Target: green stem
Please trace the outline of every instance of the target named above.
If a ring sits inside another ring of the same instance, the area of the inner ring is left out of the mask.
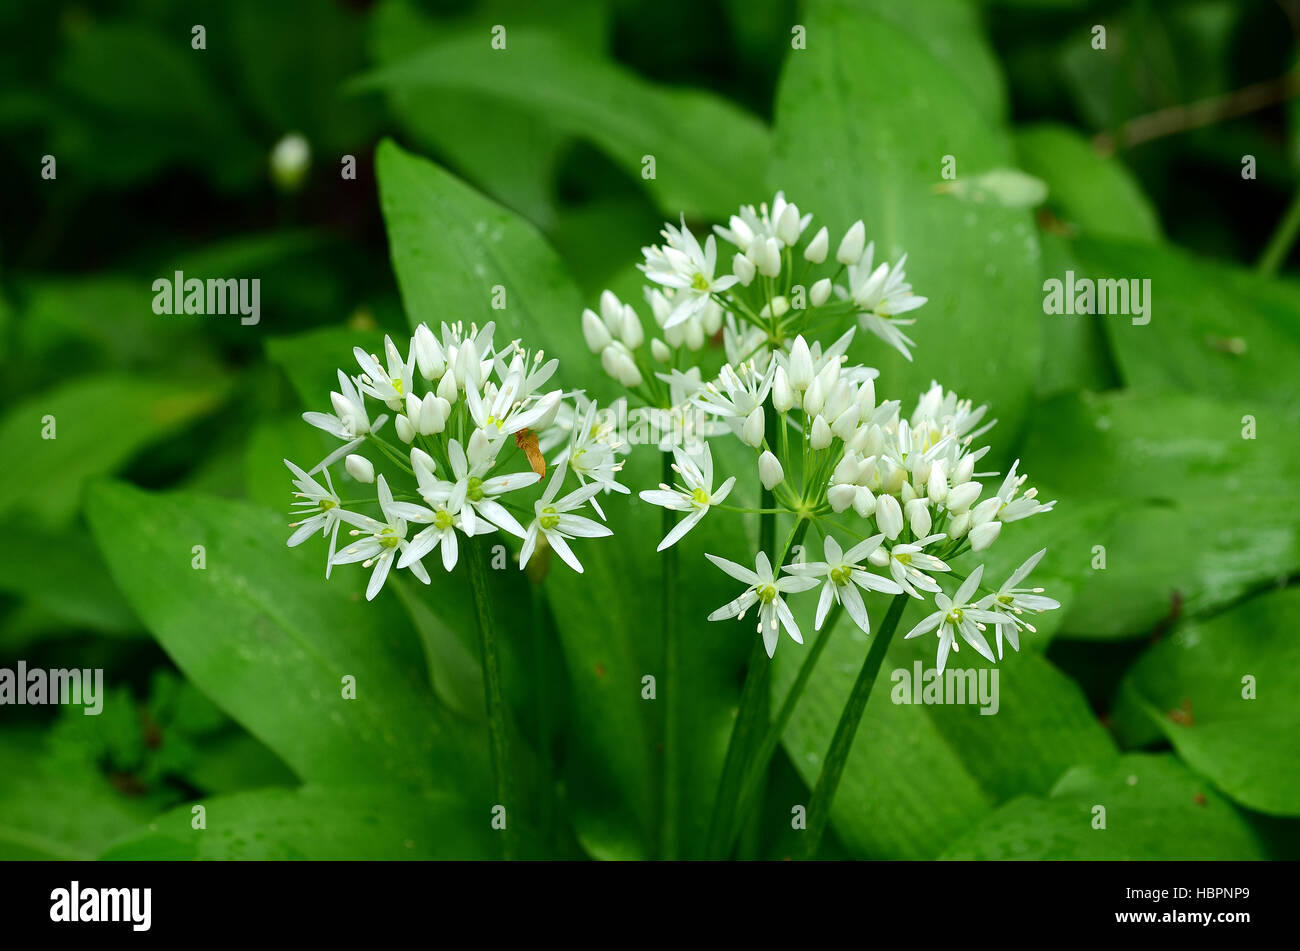
[[[502,833],[503,839],[502,850],[504,860],[516,858],[516,838],[515,829],[518,819],[514,809],[514,782],[508,732],[508,713],[502,689],[499,657],[496,644],[496,635],[488,588],[485,544],[479,539],[469,539],[469,575],[476,608],[488,720],[495,799],[495,804],[504,808],[506,825]]]
[[[891,640],[909,597],[904,593],[895,596],[882,623],[875,634],[849,699],[841,715],[813,792],[808,809],[808,827],[806,831],[802,858],[807,860],[815,857],[830,816],[830,810],[856,733]]]
[[[759,729],[767,718],[767,707],[770,702],[771,663],[760,636],[752,651],[737,718],[729,743],[706,842],[706,857],[724,858],[730,847],[731,833],[740,796],[740,789]],[[792,530],[781,554],[773,559],[773,571],[778,571],[789,551],[801,541],[810,524],[808,519],[800,518]],[[764,516],[760,526],[760,538],[764,550],[775,554],[775,516]]]
[[[1300,191],[1298,191],[1270,240],[1257,265],[1257,270],[1261,275],[1274,276],[1288,257],[1300,230]]]
[[[675,860],[678,856],[678,794],[680,746],[678,734],[679,715],[678,698],[678,669],[679,659],[677,589],[677,548],[675,544],[663,551],[662,570],[664,662],[663,671],[664,722],[663,727],[664,756],[662,773],[661,856],[663,860]],[[663,453],[663,482],[670,485],[673,480],[673,454]],[[662,511],[662,527],[665,537],[675,525],[678,515],[665,507]]]
[[[821,654],[829,643],[843,610],[841,605],[836,604],[829,614],[823,627],[825,631],[807,651],[795,680],[787,692],[777,716],[770,725],[746,774],[739,798],[739,807],[736,814],[737,821],[723,847],[729,848],[739,831],[739,824],[753,809],[772,758],[810,677],[818,662]]]
[[[534,585],[530,593],[533,635],[534,665],[540,675],[536,682],[537,720],[538,742],[540,751],[538,784],[541,790],[538,821],[539,839],[544,849],[551,847],[551,834],[555,809],[555,788],[553,762],[554,754],[553,729],[549,686],[550,656],[548,646],[552,625],[549,607],[539,586]]]

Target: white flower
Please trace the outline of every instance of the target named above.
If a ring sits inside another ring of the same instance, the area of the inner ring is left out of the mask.
[[[667,330],[701,313],[713,293],[720,293],[738,282],[736,275],[715,276],[716,262],[716,243],[712,234],[708,237],[703,247],[685,225],[683,215],[680,229],[666,224],[662,233],[667,243],[664,247],[655,246],[644,248],[645,263],[638,266],[652,282],[674,289],[673,310],[662,326]]]
[[[330,558],[333,564],[363,562],[363,567],[375,566],[366,590],[366,600],[372,600],[379,593],[390,571],[395,555],[405,553],[411,543],[406,540],[407,527],[405,519],[398,512],[385,478],[381,474],[377,482],[379,499],[385,522],[353,512],[341,511],[338,517],[358,528],[350,534],[367,536],[348,545]],[[405,564],[417,578],[427,585],[431,580],[423,565],[417,559]]]
[[[905,253],[892,268],[884,262],[873,269],[874,242],[866,247],[860,261],[849,265],[847,273],[849,283],[847,295],[859,309],[859,321],[862,326],[901,352],[906,359],[911,359],[909,347],[915,344],[897,327],[913,324],[915,319],[899,319],[902,315],[924,305],[928,299],[914,294],[905,279],[904,265],[907,257]]]
[[[387,367],[380,366],[376,356],[368,354],[360,347],[354,347],[354,355],[364,372],[359,381],[362,391],[387,404],[390,409],[401,410],[405,404],[406,396],[412,392],[412,380],[416,353],[413,345],[407,358],[403,359],[391,338],[386,335],[384,341]]]
[[[483,534],[496,527],[522,538],[525,533],[521,525],[495,498],[505,493],[529,486],[540,480],[541,476],[530,470],[484,478],[495,467],[496,460],[488,440],[477,430],[470,440],[468,454],[455,438],[449,441],[448,455],[455,481],[431,482],[424,466],[415,466],[421,496],[429,503],[445,503],[457,497],[463,503],[452,509],[452,515],[459,515],[466,535]],[[476,524],[479,517],[490,524],[486,530]]]
[[[795,643],[803,643],[798,626],[782,595],[807,590],[817,585],[817,579],[789,573],[779,579],[775,579],[767,554],[758,552],[753,571],[731,561],[711,554],[705,556],[727,574],[749,586],[743,594],[709,615],[708,620],[742,619],[750,606],[759,603],[758,632],[762,634],[766,651],[769,657],[773,656],[779,636],[779,627],[783,626]]]
[[[825,576],[815,619],[815,629],[820,630],[833,602],[842,604],[854,622],[865,633],[870,633],[869,620],[864,602],[858,589],[895,594],[902,593],[902,587],[896,582],[867,571],[860,563],[879,547],[884,536],[878,534],[861,542],[845,552],[832,536],[826,535],[824,541],[825,561],[785,566],[785,571],[796,575]]]
[[[364,403],[364,399],[351,380],[342,370],[337,370],[340,389],[330,394],[332,405],[335,411],[334,415],[316,412],[304,412],[301,417],[311,425],[339,438],[351,441],[363,437],[371,431],[371,424]]]
[[[1025,611],[1040,612],[1057,609],[1061,606],[1056,600],[1043,596],[1041,587],[1029,588],[1017,587],[1037,565],[1047,550],[1043,548],[1024,562],[994,594],[987,595],[976,605],[981,609],[992,611],[996,619],[996,643],[998,659],[1003,657],[1002,643],[1004,635],[1014,650],[1019,650],[1019,633],[1021,629],[1036,633],[1036,628],[1022,617]]]
[[[728,496],[735,482],[735,477],[729,477],[714,492],[713,485],[713,463],[709,446],[706,442],[702,452],[695,458],[681,447],[673,447],[675,462],[672,468],[682,477],[683,486],[675,488],[661,483],[659,490],[641,491],[640,498],[645,501],[671,510],[690,512],[685,518],[678,522],[659,544],[657,552],[672,546],[701,521],[711,507],[720,503]]]
[[[535,549],[540,533],[549,544],[575,572],[582,573],[583,567],[565,539],[576,537],[599,537],[611,535],[611,530],[594,520],[571,513],[600,491],[600,484],[593,483],[580,487],[557,501],[555,497],[564,479],[568,467],[561,465],[556,470],[542,497],[534,504],[535,518],[528,527],[520,555],[521,570],[527,565]]]
[[[500,386],[490,381],[484,383],[482,396],[476,384],[468,380],[465,385],[466,403],[475,424],[491,438],[513,434],[527,428],[541,428],[550,422],[562,396],[562,390],[556,389],[540,397],[533,397],[534,391],[550,377],[559,361],[552,360],[530,372],[526,355],[518,353],[507,369],[497,366],[502,379]]]
[[[731,243],[743,252],[747,252],[755,241],[763,241],[770,238],[779,241],[781,246],[792,246],[797,243],[802,233],[811,221],[812,214],[800,216],[799,209],[794,204],[787,202],[783,192],[778,191],[769,210],[767,203],[762,203],[756,211],[753,205],[741,206],[738,215],[731,215],[728,227],[714,226],[718,236]]]
[[[613,433],[607,426],[597,425],[597,405],[594,401],[589,403],[582,417],[573,427],[568,445],[554,461],[554,465],[567,465],[577,477],[580,485],[585,485],[590,481],[598,484],[602,492],[614,491],[624,494],[631,494],[629,488],[617,482],[616,477],[624,463],[617,459]],[[594,495],[591,500],[592,506],[601,518],[606,517]]]
[[[963,583],[951,599],[941,592],[936,594],[935,601],[939,610],[922,619],[904,638],[908,639],[922,635],[938,627],[939,641],[937,655],[937,670],[942,675],[950,650],[957,648],[955,634],[959,633],[964,640],[990,661],[995,661],[993,654],[982,633],[987,623],[996,623],[997,616],[972,604],[969,600],[978,587],[984,566],[980,564]]]
[[[289,460],[283,459],[286,465],[294,476],[293,483],[298,489],[293,493],[299,500],[291,504],[298,510],[293,514],[307,516],[308,511],[313,514],[297,522],[291,523],[290,527],[296,529],[287,542],[288,547],[296,547],[318,530],[331,536],[327,560],[326,577],[330,576],[340,520],[341,501],[334,490],[328,470],[323,470],[327,487],[323,487],[309,475]]]
[[[888,567],[894,580],[912,597],[922,599],[917,589],[933,593],[941,590],[938,584],[924,572],[946,572],[952,570],[945,562],[923,551],[925,547],[946,537],[942,534],[935,534],[919,539],[912,543],[900,543],[887,550],[882,547],[871,552],[868,559],[871,564],[877,567]]]

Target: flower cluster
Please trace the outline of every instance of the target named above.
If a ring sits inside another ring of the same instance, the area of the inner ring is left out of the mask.
[[[1016,587],[1038,558],[977,606],[969,602],[981,575],[978,568],[949,600],[938,579],[953,573],[952,560],[989,549],[1006,524],[1052,509],[1054,503],[1041,503],[1014,466],[1005,478],[985,486],[992,473],[976,472],[976,464],[989,450],[974,443],[992,424],[981,425],[986,411],[933,383],[906,415],[897,401],[877,401],[874,369],[847,363],[845,339],[822,351],[799,337],[763,366],[752,360],[738,367],[726,364],[714,382],[702,385],[690,396],[695,405],[724,422],[755,454],[755,472],[778,510],[816,527],[823,540],[823,561],[787,564],[775,575],[766,553],[759,553],[753,572],[718,557],[713,562],[749,587],[740,597],[712,615],[711,620],[742,616],[751,603],[760,603],[760,629],[770,655],[775,649],[778,622],[796,642],[802,642],[798,625],[783,603],[783,596],[822,585],[815,622],[819,630],[833,604],[841,604],[862,631],[871,630],[861,592],[905,593],[915,599],[934,598],[948,620],[927,619],[914,635],[939,627],[941,669],[956,633],[984,656],[994,658],[981,632],[991,623],[998,627],[999,657],[1003,634],[1016,649],[1023,612],[1055,608],[1056,602]],[[737,477],[733,474],[714,489],[712,451],[706,444],[699,453],[676,449],[678,484],[640,493],[649,502],[689,513],[660,545],[674,544],[726,498]]]
[[[644,249],[647,298],[661,335],[651,340],[647,360],[644,328],[634,309],[605,291],[599,309],[582,314],[584,336],[611,376],[649,407],[698,419],[692,431],[705,437],[731,434],[755,452],[755,471],[767,498],[764,514],[781,513],[796,524],[786,556],[813,526],[822,539],[823,561],[782,563],[759,551],[751,568],[709,554],[713,563],[747,588],[709,619],[742,618],[756,604],[759,629],[770,657],[783,629],[799,644],[802,634],[785,598],[821,586],[814,624],[819,630],[836,604],[866,633],[871,629],[863,593],[873,591],[933,600],[937,609],[907,636],[938,630],[940,670],[959,639],[992,661],[994,656],[982,632],[995,625],[999,659],[1004,639],[1018,650],[1020,629],[1033,630],[1023,616],[1059,606],[1039,590],[1018,587],[1043,554],[1032,557],[998,590],[979,595],[983,564],[964,574],[953,561],[976,560],[997,541],[1004,525],[1050,510],[1014,464],[1004,478],[975,469],[990,448],[976,443],[994,424],[985,420],[986,410],[932,382],[910,411],[876,396],[877,369],[849,361],[848,352],[858,329],[866,330],[910,359],[913,342],[903,331],[926,298],[914,294],[903,270],[906,254],[893,264],[879,260],[860,220],[840,238],[832,262],[828,228],[809,235],[811,220],[779,192],[771,205],[746,206],[701,243],[684,224],[664,226],[664,244]],[[685,514],[660,542],[660,550],[678,542],[715,508],[724,507],[740,472],[717,481],[709,443],[660,445],[674,453],[674,484],[640,492],[641,499]],[[727,362],[706,381],[692,349],[720,328]],[[730,273],[719,273],[717,238],[735,247]],[[834,341],[824,347],[816,333],[830,330]],[[941,579],[951,578],[956,591],[945,595]]]
[[[650,406],[673,406],[662,372],[689,362],[690,356],[721,330],[728,359],[737,364],[798,334],[834,324],[856,324],[884,340],[910,360],[913,342],[902,329],[916,322],[909,315],[927,301],[913,292],[904,272],[905,254],[897,262],[877,261],[874,242],[867,242],[863,221],[857,221],[840,238],[832,260],[830,231],[824,226],[808,237],[812,218],[778,193],[771,205],[746,206],[701,242],[685,225],[664,225],[663,244],[644,248],[641,269],[650,283],[644,291],[658,334],[647,341],[644,324],[634,308],[607,290],[602,294],[599,313],[588,308],[581,317],[585,340],[608,374]],[[718,237],[731,246],[730,273],[719,272]]]
[[[297,522],[287,544],[295,546],[318,533],[329,537],[326,577],[335,565],[360,562],[372,571],[365,597],[374,599],[393,568],[406,569],[426,585],[432,581],[422,560],[439,549],[443,568],[450,572],[458,562],[459,538],[498,532],[519,539],[521,569],[544,547],[553,550],[576,572],[584,570],[568,540],[611,535],[594,496],[603,491],[629,491],[615,481],[619,469],[613,433],[595,426],[595,404],[578,405],[560,389],[546,389],[559,361],[525,351],[517,340],[498,351],[493,342],[494,328],[443,324],[440,335],[420,324],[404,352],[386,336],[383,357],[354,348],[359,374],[338,371],[339,389],[330,394],[333,413],[308,412],[302,418],[344,443],[308,472],[286,459],[293,478]],[[341,460],[353,483],[376,485],[375,498],[341,500],[328,467]],[[371,420],[366,398],[383,404],[395,414],[396,444],[379,435],[388,413]],[[546,451],[556,450],[549,482],[526,503],[521,494],[540,484],[547,473]],[[338,532],[347,525],[352,539],[339,548]],[[580,514],[590,502],[600,520]],[[578,485],[561,495],[571,474]],[[368,505],[371,515],[356,509]]]

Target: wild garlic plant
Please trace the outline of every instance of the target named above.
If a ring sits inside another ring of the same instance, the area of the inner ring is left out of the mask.
[[[559,362],[523,348],[518,340],[497,349],[492,322],[482,327],[443,323],[440,336],[422,323],[403,349],[386,335],[383,357],[355,347],[356,369],[338,371],[339,389],[329,394],[333,412],[304,412],[303,420],[343,442],[341,446],[308,471],[286,459],[292,477],[297,519],[287,544],[294,547],[317,533],[328,538],[327,579],[335,566],[358,563],[371,570],[365,598],[374,599],[395,569],[405,569],[426,585],[432,580],[424,559],[437,558],[445,572],[452,572],[468,545],[469,578],[478,614],[498,801],[509,810],[512,798],[504,703],[500,685],[491,606],[486,579],[487,561],[479,535],[516,545],[521,570],[551,550],[576,573],[584,570],[571,541],[612,535],[593,496],[616,485],[613,434],[594,425],[596,406],[548,385]],[[343,499],[329,468],[340,461],[354,484],[375,486],[375,495]],[[381,405],[395,415],[396,443],[380,434],[389,413],[371,416]],[[590,504],[596,518],[584,514]]]
[[[649,340],[636,310],[605,291],[599,309],[582,314],[583,335],[609,375],[676,432],[662,484],[639,493],[641,499],[683,517],[667,520],[659,550],[667,552],[715,510],[752,512],[760,518],[760,548],[738,561],[719,551],[705,556],[741,588],[733,598],[707,616],[712,622],[755,615],[762,653],[752,659],[710,826],[709,857],[727,855],[745,811],[752,806],[767,764],[836,622],[806,653],[799,675],[773,721],[761,723],[770,667],[782,628],[799,645],[804,639],[789,601],[805,593],[816,601],[813,626],[818,631],[842,610],[867,635],[874,631],[865,594],[893,595],[834,738],[809,808],[808,856],[815,852],[848,750],[886,649],[908,601],[928,602],[932,608],[906,637],[936,633],[938,671],[964,643],[992,663],[1002,657],[1004,641],[1016,650],[1033,614],[1059,606],[1039,589],[1021,586],[1044,552],[1036,553],[997,589],[983,588],[983,553],[996,543],[1005,525],[1051,510],[1013,465],[1005,475],[976,469],[990,447],[977,443],[993,426],[986,409],[934,382],[911,406],[877,397],[878,371],[847,356],[856,332],[864,330],[912,361],[914,342],[906,333],[926,299],[914,293],[904,271],[905,253],[895,263],[879,259],[860,219],[838,238],[833,257],[831,234],[778,192],[772,203],[745,207],[702,241],[684,223],[664,225],[663,244],[644,248],[641,269],[651,283],[644,292],[657,332]],[[717,473],[710,440],[733,437],[753,451],[753,466],[746,471]],[[762,486],[757,511],[727,504],[739,479]],[[705,342],[721,333],[725,363],[707,377],[699,364]],[[812,528],[819,537],[816,560],[796,557]],[[778,520],[791,526],[783,546],[774,544]],[[719,266],[719,239],[729,246],[729,270]],[[997,656],[985,636],[993,628]],[[759,749],[746,764],[744,750]]]

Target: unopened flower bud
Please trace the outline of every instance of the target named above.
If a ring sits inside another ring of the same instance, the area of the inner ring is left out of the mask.
[[[865,246],[865,228],[862,221],[858,220],[850,227],[839,245],[836,256],[839,263],[846,265],[856,265],[861,260]]]
[[[375,482],[375,473],[373,463],[366,457],[356,454],[348,454],[345,460],[345,467],[349,474],[357,481],[361,483],[369,484]]]
[[[813,450],[820,450],[825,449],[831,445],[833,437],[830,427],[823,416],[817,415],[814,419],[811,429],[810,440],[810,445]]]
[[[583,311],[582,318],[582,331],[588,348],[594,353],[600,353],[611,341],[611,336],[605,324],[595,312],[588,308]]]
[[[764,488],[770,491],[784,480],[784,473],[779,461],[771,451],[764,451],[759,460],[759,477]]]
[[[904,524],[902,509],[894,496],[886,494],[878,497],[875,513],[877,524],[880,530],[891,540],[896,539],[901,532]]]
[[[813,307],[820,307],[830,298],[832,291],[832,281],[828,278],[822,278],[814,283],[810,289],[809,298]]]
[[[829,246],[829,236],[827,227],[822,226],[807,246],[804,252],[805,260],[815,264],[820,264],[825,260]]]

